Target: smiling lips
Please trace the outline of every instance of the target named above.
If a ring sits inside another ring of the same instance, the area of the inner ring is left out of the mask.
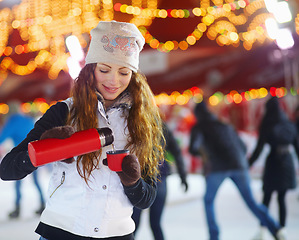
[[[117,87],[108,87],[103,85],[106,91],[110,93],[115,93],[120,89]]]

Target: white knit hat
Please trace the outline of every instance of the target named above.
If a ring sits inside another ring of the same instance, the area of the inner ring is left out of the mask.
[[[134,24],[124,22],[110,21],[100,21],[96,28],[91,30],[91,40],[88,52],[85,61],[86,64],[93,63],[114,63],[128,68],[135,72],[139,71],[138,70],[139,60],[139,54],[143,47],[145,42],[144,38],[138,29]]]

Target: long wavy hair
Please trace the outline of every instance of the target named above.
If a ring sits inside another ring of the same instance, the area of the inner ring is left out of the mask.
[[[140,164],[143,178],[149,177],[155,179],[159,172],[158,168],[159,164],[164,158],[164,139],[162,127],[162,121],[160,117],[159,110],[154,101],[154,96],[147,82],[146,77],[140,72],[132,74],[128,89],[133,99],[133,103],[127,118],[127,126],[130,136],[126,148],[137,156]],[[73,101],[67,123],[75,127],[77,131],[98,127],[97,107],[96,82],[94,71],[97,64],[87,64],[81,71],[73,86],[71,94]],[[92,171],[98,167],[102,150],[79,156],[77,163],[77,171],[87,184]],[[82,162],[82,169],[79,167]]]

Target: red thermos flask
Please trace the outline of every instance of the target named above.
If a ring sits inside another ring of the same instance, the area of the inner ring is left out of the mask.
[[[71,137],[63,139],[49,138],[41,140],[33,141],[28,144],[28,151],[31,162],[36,167],[52,162],[64,160],[76,156],[81,155],[99,150],[103,147],[112,144],[114,140],[111,129],[109,128],[94,128],[91,129],[75,132]]]

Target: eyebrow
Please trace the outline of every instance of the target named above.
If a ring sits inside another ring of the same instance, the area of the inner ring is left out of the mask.
[[[108,65],[103,63],[97,63],[97,66],[103,65],[110,68],[112,67]]]

